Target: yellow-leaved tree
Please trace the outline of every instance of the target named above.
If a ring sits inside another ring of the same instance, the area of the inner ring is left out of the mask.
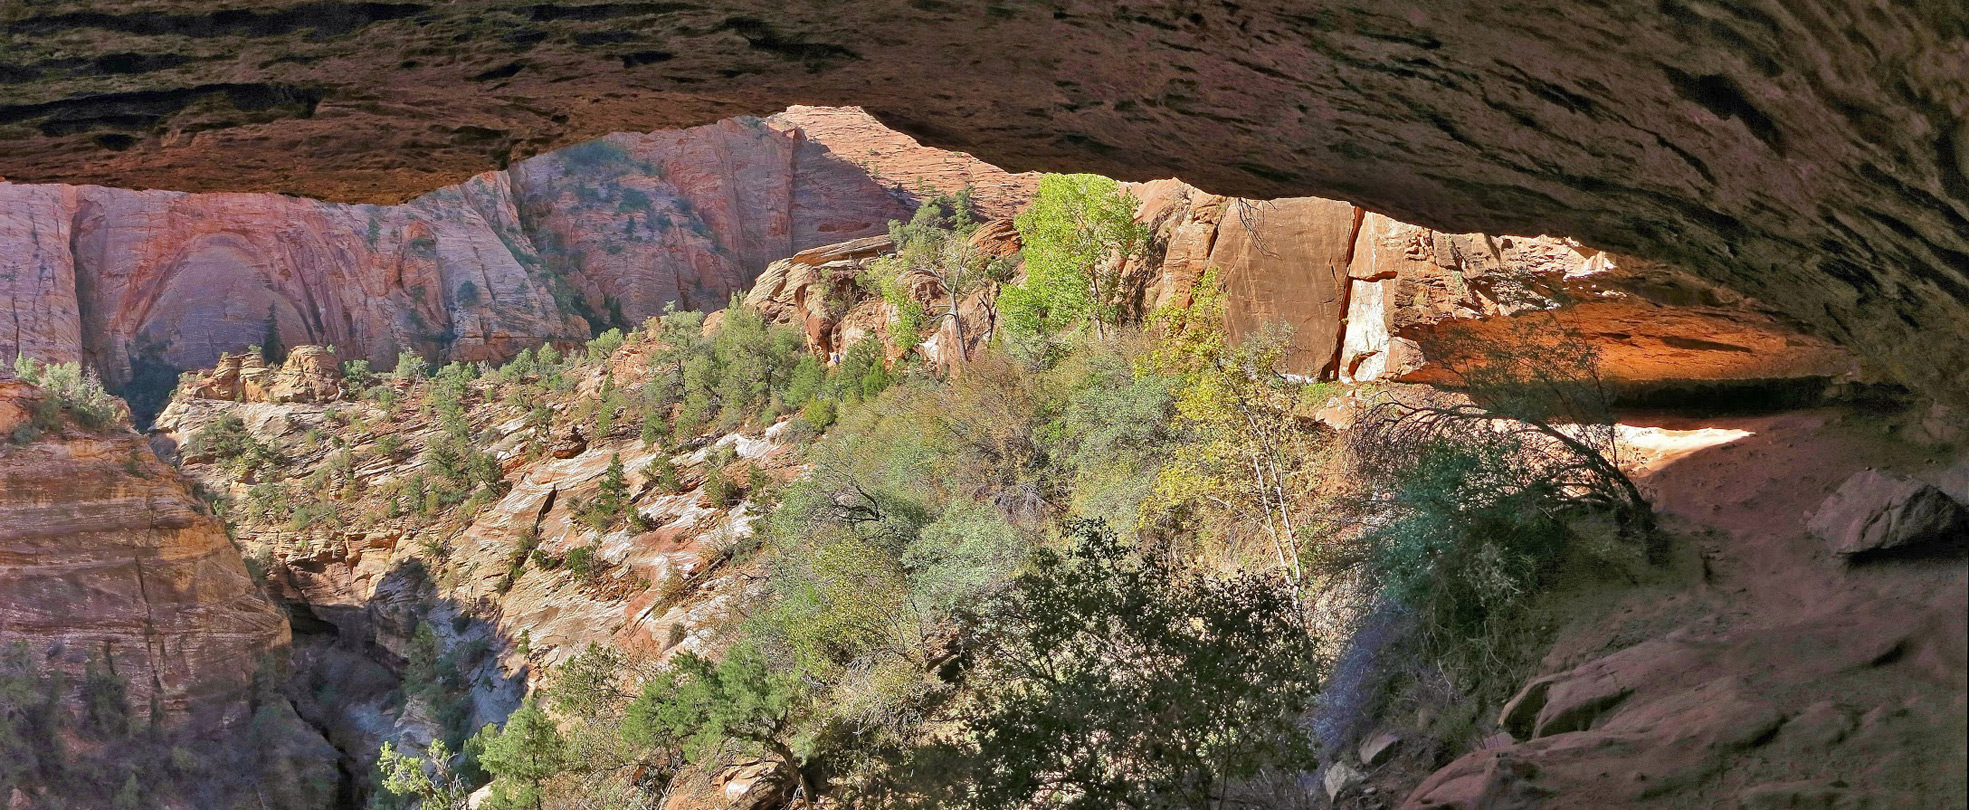
[[[1155,342],[1142,361],[1150,372],[1173,378],[1176,421],[1184,436],[1157,479],[1152,500],[1144,506],[1144,521],[1178,519],[1196,528],[1201,536],[1218,541],[1229,562],[1242,562],[1256,542],[1295,583],[1303,581],[1302,551],[1326,443],[1299,414],[1312,386],[1292,380],[1280,370],[1290,348],[1289,329],[1272,325],[1233,344],[1226,329],[1224,296],[1214,268],[1197,281],[1188,307],[1165,307],[1151,316]]]

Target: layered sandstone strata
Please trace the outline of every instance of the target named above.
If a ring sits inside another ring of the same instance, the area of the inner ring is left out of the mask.
[[[1213,267],[1227,294],[1228,325],[1235,338],[1277,322],[1292,330],[1291,371],[1345,381],[1389,380],[1455,382],[1451,369],[1469,367],[1471,351],[1509,342],[1524,327],[1570,334],[1597,352],[1604,375],[1624,383],[1845,377],[1860,370],[1849,353],[1776,316],[1757,302],[1655,264],[1604,254],[1563,238],[1446,233],[1403,222],[1342,202],[1310,198],[1255,201],[1208,194],[1176,180],[1129,186],[1142,201],[1137,217],[1152,230],[1149,252],[1121,269],[1131,299],[1122,303],[1143,314],[1161,306],[1186,304],[1195,281]]]
[[[25,643],[37,660],[68,674],[75,685],[89,667],[111,669],[127,683],[129,708],[140,719],[161,708],[166,726],[231,727],[247,720],[256,670],[279,671],[291,636],[285,616],[259,591],[222,525],[193,493],[189,482],[153,454],[142,437],[123,427],[91,434],[71,429],[48,432],[27,445],[0,443],[0,644]],[[0,380],[0,427],[44,394],[17,380]]]
[[[46,361],[85,361],[116,387],[168,388],[179,370],[212,366],[222,353],[260,344],[333,346],[342,355],[386,366],[404,349],[447,360],[496,360],[541,342],[582,340],[601,327],[634,325],[668,307],[715,309],[746,288],[768,263],[806,248],[878,233],[911,210],[916,195],[983,183],[988,210],[1021,203],[1019,180],[963,155],[925,149],[854,109],[801,108],[771,119],[735,119],[689,130],[617,135],[542,156],[392,206],[348,205],[270,194],[192,194],[82,186],[0,184],[0,360],[23,354]],[[873,160],[884,166],[881,180],[870,175]]]

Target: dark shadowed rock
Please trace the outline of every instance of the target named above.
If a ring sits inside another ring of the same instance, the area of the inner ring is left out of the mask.
[[[1819,507],[1807,526],[1812,533],[1826,542],[1833,553],[1847,556],[1939,542],[1961,542],[1969,537],[1969,510],[1934,485],[1908,478],[1870,470],[1853,475]]]

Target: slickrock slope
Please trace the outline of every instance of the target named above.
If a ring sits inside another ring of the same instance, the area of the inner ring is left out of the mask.
[[[1218,193],[1258,197],[1313,195],[1348,199],[1403,220],[1454,232],[1569,234],[1596,248],[1675,264],[1762,301],[1935,395],[1969,402],[1969,160],[1965,159],[1969,6],[1949,0],[1878,5],[1847,0],[1530,1],[1503,18],[1484,0],[1211,3],[983,2],[732,3],[282,2],[245,7],[209,0],[11,4],[0,17],[8,102],[0,106],[0,175],[31,181],[305,193],[344,200],[395,202],[516,159],[612,131],[688,126],[798,103],[861,104],[903,130],[1014,169],[1086,170],[1134,180],[1177,175]]]
[[[1647,460],[1638,475],[1671,530],[1691,539],[1685,557],[1615,602],[1584,594],[1552,617],[1563,629],[1534,677],[1498,715],[1476,721],[1498,735],[1419,782],[1398,785],[1404,810],[1487,808],[1720,807],[1764,808],[1961,807],[1966,794],[1962,764],[1969,755],[1969,648],[1969,574],[1954,538],[1955,552],[1883,554],[1853,562],[1807,530],[1807,520],[1848,477],[1862,470],[1890,469],[1920,480],[1946,482],[1969,467],[1953,450],[1922,442],[1903,420],[1830,410],[1744,418],[1651,420],[1625,434]],[[1387,806],[1355,789],[1339,806]],[[1371,771],[1376,777],[1404,768],[1398,763]]]
[[[678,650],[712,646],[732,600],[758,585],[755,573],[728,564],[729,555],[751,532],[749,503],[714,504],[704,487],[714,474],[742,482],[746,464],[783,479],[794,475],[784,457],[783,425],[750,436],[726,435],[674,451],[644,444],[627,421],[599,434],[591,420],[606,368],[617,385],[641,379],[647,345],[634,340],[608,360],[564,369],[567,385],[553,388],[537,376],[504,384],[520,398],[503,398],[492,379],[474,382],[464,402],[474,446],[490,454],[502,480],[495,497],[427,507],[424,486],[440,482],[426,448],[442,440],[443,426],[417,400],[430,386],[383,383],[400,399],[386,404],[348,387],[343,397],[315,402],[205,397],[198,385],[184,388],[157,421],[156,441],[176,450],[188,474],[229,497],[240,543],[265,562],[270,590],[297,615],[296,682],[304,717],[327,729],[352,773],[367,774],[382,741],[420,748],[434,739],[503,720],[552,668],[596,642],[655,660]],[[579,505],[595,496],[612,458],[621,456],[633,508],[648,521],[597,531],[580,519]],[[421,629],[457,682],[453,704],[401,695]],[[278,473],[245,473],[232,457],[213,454],[200,434],[229,417],[278,460]],[[678,492],[661,491],[645,470],[659,456],[673,459],[683,484]],[[577,572],[568,559],[593,552],[592,572]],[[549,429],[539,419],[591,433],[571,442],[569,428]]]
[[[916,194],[984,183],[990,207],[1008,209],[1023,201],[1024,182],[961,154],[923,148],[854,109],[801,108],[771,119],[736,119],[689,130],[616,135],[516,164],[393,206],[349,205],[268,194],[207,194],[0,183],[0,359],[20,353],[46,361],[85,360],[113,386],[132,392],[141,414],[152,413],[179,370],[211,366],[222,353],[261,343],[334,345],[342,356],[388,365],[402,349],[451,360],[502,359],[540,342],[584,340],[598,327],[638,324],[667,307],[714,309],[747,288],[767,263],[806,248],[884,231],[889,220],[907,216]],[[879,183],[865,166],[882,165]]]

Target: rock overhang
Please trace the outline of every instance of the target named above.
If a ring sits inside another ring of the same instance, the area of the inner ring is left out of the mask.
[[[1505,17],[1480,0],[1350,1],[1310,9],[1296,2],[1102,4],[1090,2],[626,3],[290,3],[239,9],[204,0],[16,6],[5,12],[7,102],[0,104],[0,177],[205,190],[278,190],[345,200],[397,199],[605,131],[673,127],[803,103],[858,104],[929,144],[965,150],[1011,169],[1088,170],[1133,180],[1176,175],[1211,191],[1255,197],[1325,195],[1446,231],[1568,234],[1591,246],[1674,264],[1759,299],[1939,399],[1969,400],[1969,8],[1943,0],[1874,7],[1847,0],[1619,0],[1594,7],[1540,0]]]

